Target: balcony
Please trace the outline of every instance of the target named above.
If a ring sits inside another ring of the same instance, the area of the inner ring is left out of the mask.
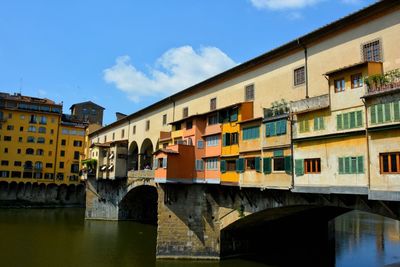
[[[290,108],[293,113],[302,113],[323,109],[329,107],[329,94],[324,94],[326,95],[322,95],[314,97],[304,99],[297,101],[291,102],[290,104]]]
[[[165,132],[161,131],[160,134],[160,141],[166,141],[171,139],[171,132]]]
[[[364,78],[364,82],[366,86],[366,92],[364,97],[368,97],[382,94],[391,93],[400,90],[400,69],[395,69],[381,74],[375,74]]]

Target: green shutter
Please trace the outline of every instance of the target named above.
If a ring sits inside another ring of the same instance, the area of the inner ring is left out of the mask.
[[[302,159],[296,159],[295,162],[295,172],[296,176],[300,176],[304,175],[304,160]]]
[[[391,121],[391,103],[385,103],[384,106],[384,122],[388,122]]]
[[[281,133],[281,125],[280,121],[276,121],[274,122],[276,131],[276,135],[280,135]]]
[[[350,157],[345,157],[344,160],[344,172],[345,174],[349,174],[350,172]]]
[[[377,105],[374,105],[370,107],[371,125],[372,124],[376,124],[377,120],[376,117],[377,113],[376,111]]]
[[[340,157],[342,158],[338,158],[339,164],[339,174],[344,174],[344,158]]]
[[[271,135],[270,123],[266,123],[265,125],[266,131],[266,137],[272,136]]]
[[[263,158],[263,170],[264,174],[270,174],[271,172],[271,158]]]
[[[305,131],[308,132],[309,132],[310,128],[309,130],[309,120],[305,120]]]
[[[285,172],[288,174],[291,174],[292,172],[292,157],[290,156],[285,156],[284,159]]]
[[[298,121],[299,128],[299,132],[302,133],[305,131],[304,126],[304,120],[302,121]]]
[[[364,173],[364,163],[363,156],[358,156],[357,159],[357,173]]]
[[[222,146],[226,146],[226,134],[223,134],[222,137]]]
[[[356,121],[357,119],[356,127],[362,127],[363,125],[363,113],[360,109],[360,111],[357,111],[356,114]]]
[[[257,172],[261,172],[261,165],[260,167],[261,163],[260,165],[261,158],[259,157],[255,157],[255,169]]]
[[[281,128],[281,134],[286,134],[287,128],[287,121],[286,120],[282,120],[281,123],[282,130]]]
[[[226,133],[225,138],[226,138],[225,142],[226,146],[230,146],[231,144],[231,133]]]
[[[350,165],[351,163],[350,169],[350,173],[352,174],[357,173],[357,157],[349,157],[350,159]]]
[[[314,120],[314,131],[320,130],[319,129],[319,117],[315,117]]]
[[[378,104],[377,107],[377,117],[378,117],[377,119],[378,123],[382,123],[383,121],[383,106],[382,104]]]
[[[319,130],[323,130],[324,128],[324,117],[319,117]]]
[[[344,113],[343,116],[343,129],[349,129],[349,113]]]
[[[244,163],[245,159],[244,158],[240,158],[236,160],[236,171],[240,173],[244,172]]]
[[[225,173],[226,171],[226,161],[225,160],[221,160],[220,163],[220,169],[221,173]]]
[[[273,123],[270,123],[270,132],[271,136],[275,136],[276,134],[276,126],[275,122],[271,122]]]
[[[350,123],[349,128],[352,129],[350,128],[355,128],[356,126],[356,113],[354,112],[350,112],[349,115],[350,119]]]
[[[342,114],[338,114],[337,117],[337,130],[341,130],[343,129],[343,125]]]
[[[399,101],[395,101],[394,103],[393,101],[394,117],[394,121],[399,121],[400,119],[400,112]]]
[[[230,120],[232,122],[237,121],[238,119],[238,109],[236,108],[232,110],[231,109]]]
[[[277,149],[273,151],[273,156],[276,157],[282,157],[284,154],[282,149]]]

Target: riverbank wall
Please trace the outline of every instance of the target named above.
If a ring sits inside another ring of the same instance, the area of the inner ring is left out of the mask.
[[[49,183],[48,184],[35,182],[19,183],[13,182],[9,183],[5,182],[0,182],[0,208],[21,208],[38,207],[42,208],[63,207],[85,207],[85,184],[72,185]]]

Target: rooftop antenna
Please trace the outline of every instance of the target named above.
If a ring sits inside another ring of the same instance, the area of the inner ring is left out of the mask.
[[[23,83],[23,79],[21,76],[20,80],[19,93],[21,96],[22,94],[22,89]]]

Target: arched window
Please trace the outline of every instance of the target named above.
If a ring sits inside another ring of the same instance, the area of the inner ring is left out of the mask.
[[[45,138],[43,137],[38,137],[37,139],[37,143],[44,144],[45,142]]]
[[[27,138],[27,142],[30,143],[34,143],[35,142],[35,138],[32,136],[28,136]]]
[[[32,169],[33,165],[32,167],[32,161],[26,161],[24,165],[24,168],[27,169]]]
[[[43,163],[39,161],[35,162],[35,169],[38,170],[42,170],[43,166]]]
[[[36,132],[36,127],[34,126],[29,126],[28,131],[29,132]]]
[[[26,150],[26,154],[29,155],[33,155],[34,153],[34,149],[30,148],[27,148]]]
[[[46,128],[44,127],[39,127],[38,130],[39,133],[46,133]]]
[[[44,150],[42,149],[37,149],[36,151],[36,155],[43,155],[44,154]]]

